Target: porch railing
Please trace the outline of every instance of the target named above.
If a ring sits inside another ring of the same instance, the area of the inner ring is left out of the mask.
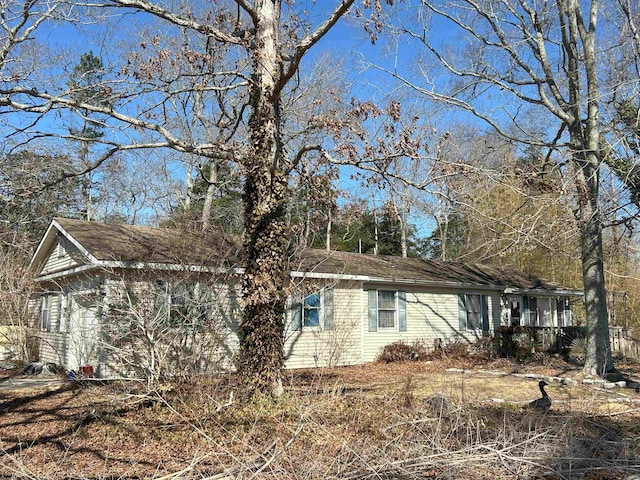
[[[586,337],[586,327],[579,326],[559,327],[546,327],[524,326],[522,327],[515,327],[521,332],[527,332],[534,339],[536,346],[544,351],[559,353],[567,351],[571,346],[572,342],[577,339]],[[623,327],[609,326],[610,338],[610,346],[614,355],[618,355],[629,359],[640,360],[640,338],[635,337],[631,328]],[[505,331],[510,330],[508,326]]]

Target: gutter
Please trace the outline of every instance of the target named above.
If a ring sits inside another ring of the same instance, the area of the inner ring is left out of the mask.
[[[512,294],[516,295],[527,294],[552,295],[560,296],[565,297],[581,297],[585,294],[582,290],[566,289],[534,289],[518,288],[508,287],[504,289],[503,293],[508,295]]]
[[[34,281],[41,282],[63,277],[69,276],[99,268],[95,265],[85,265],[69,269],[61,270],[44,275],[35,278]]]
[[[365,275],[356,275],[327,273],[309,272],[294,271],[289,274],[294,278],[322,279],[343,280],[351,280],[370,283],[379,283],[422,286],[428,287],[451,288],[472,288],[480,290],[503,291],[505,287],[501,285],[481,285],[470,283],[442,281],[406,279],[402,279],[391,277],[377,277]]]

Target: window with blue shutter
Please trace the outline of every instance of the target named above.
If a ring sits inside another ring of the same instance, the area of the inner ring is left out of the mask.
[[[467,329],[475,330],[481,328],[482,324],[482,306],[481,295],[468,294],[466,297],[467,321]]]
[[[386,290],[368,290],[368,317],[369,331],[374,332],[381,329],[390,330],[406,331],[406,292],[402,291]]]
[[[466,294],[458,294],[459,317],[459,331],[463,331],[467,329],[467,317],[466,298]]]
[[[459,331],[470,330],[478,330],[489,331],[489,318],[488,299],[486,295],[474,294],[458,294],[459,320]]]
[[[329,288],[325,288],[318,292],[313,293],[294,299],[289,309],[289,314],[291,330],[296,331],[305,328],[309,328],[313,329],[322,328],[326,330],[332,330],[334,323],[334,312],[333,289]]]

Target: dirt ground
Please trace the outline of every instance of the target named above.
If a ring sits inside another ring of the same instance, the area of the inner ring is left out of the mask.
[[[375,364],[353,367],[286,372],[286,395],[276,402],[265,399],[242,404],[234,396],[234,378],[201,379],[162,386],[152,397],[132,384],[103,385],[75,383],[0,391],[0,476],[12,478],[200,478],[543,478],[624,478],[640,472],[640,393],[634,388],[605,389],[597,385],[552,383],[547,389],[554,403],[549,413],[523,412],[522,406],[539,395],[537,380],[514,374],[536,374],[582,380],[580,369],[556,358],[543,365],[522,365],[507,360],[477,361],[446,359],[428,362]],[[618,363],[618,368],[632,379],[640,380],[640,365]],[[548,443],[564,444],[562,453],[555,450]]]

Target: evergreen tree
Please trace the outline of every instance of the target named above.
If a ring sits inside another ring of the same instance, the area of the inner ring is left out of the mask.
[[[69,96],[75,101],[91,105],[107,107],[110,103],[109,96],[109,89],[104,85],[105,70],[101,59],[90,52],[81,55],[79,62],[73,69],[68,82]],[[81,124],[79,128],[71,127],[69,129],[71,135],[79,140],[80,146],[78,154],[79,162],[78,168],[82,171],[88,169],[91,165],[91,143],[103,137],[104,132],[100,119],[86,109],[80,108],[78,112],[81,119]],[[94,215],[93,206],[98,186],[94,170],[82,175],[81,183],[82,187],[82,196],[84,200],[84,215],[87,220],[91,220]]]

